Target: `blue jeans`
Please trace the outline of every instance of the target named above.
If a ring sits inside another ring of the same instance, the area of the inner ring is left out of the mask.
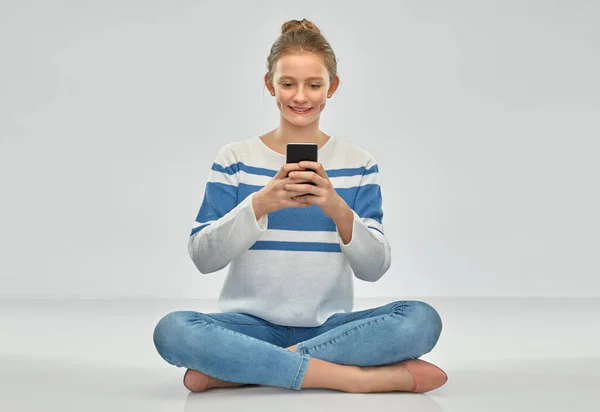
[[[347,313],[337,313],[328,318],[323,325],[315,327],[290,327],[273,324],[263,319],[245,313],[212,313],[208,314],[192,311],[175,311],[164,316],[156,325],[153,336],[155,347],[162,358],[172,365],[196,370],[221,380],[232,382],[282,387],[300,390],[311,357],[343,365],[375,366],[415,359],[431,351],[438,341],[442,328],[442,321],[437,311],[427,303],[419,301],[398,301],[376,308]],[[299,352],[288,351],[284,348],[295,344]]]

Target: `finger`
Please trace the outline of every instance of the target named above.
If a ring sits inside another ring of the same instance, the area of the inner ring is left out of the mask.
[[[302,170],[298,163],[284,163],[279,171],[276,176],[276,177],[280,179],[288,177],[289,172],[292,171]]]
[[[316,201],[317,197],[318,196],[306,194],[305,195],[301,195],[293,198],[299,202],[304,203],[311,205]]]
[[[293,184],[306,183],[306,179],[300,179],[287,177],[286,179],[285,177],[275,183],[275,187],[279,190],[285,190],[285,185],[288,184]]]
[[[305,160],[298,163],[301,168],[311,169],[315,169],[319,163],[317,162]]]
[[[315,186],[313,186],[309,184],[299,184],[289,183],[284,186],[285,190],[292,192],[305,193],[312,193],[316,190]]]
[[[302,179],[317,183],[323,181],[323,178],[316,173],[312,171],[294,171],[296,170],[289,172],[288,177],[292,177],[296,179]]]
[[[312,178],[315,174],[311,171],[291,171],[288,175],[288,177],[300,180],[300,179],[307,180],[311,180],[312,182]]]
[[[314,195],[303,192],[301,192],[287,191],[288,199],[302,199],[303,196],[314,197],[312,196]]]
[[[291,199],[297,199],[302,197],[303,196],[314,196],[311,194],[309,194],[305,192],[299,192],[291,191],[287,191],[288,198]]]
[[[286,206],[291,207],[307,207],[311,206],[311,204],[307,202],[300,201],[295,198],[291,198],[287,203]]]
[[[284,163],[279,170],[276,175],[275,178],[279,179],[287,177],[288,174],[293,164],[291,163]]]
[[[319,186],[325,184],[325,179],[320,176],[314,172],[310,171],[293,171],[289,173],[289,177],[305,182],[308,181],[314,183],[314,185]]]
[[[309,161],[302,161],[298,163],[301,168],[311,169],[318,175],[324,178],[328,178],[324,168],[321,163],[317,162]]]

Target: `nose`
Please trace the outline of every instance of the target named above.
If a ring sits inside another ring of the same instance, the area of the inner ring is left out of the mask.
[[[304,92],[302,89],[298,89],[294,97],[294,101],[299,102],[305,102],[306,100]]]

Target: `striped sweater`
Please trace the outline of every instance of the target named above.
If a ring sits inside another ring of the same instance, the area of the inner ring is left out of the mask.
[[[323,166],[334,188],[355,213],[351,241],[345,245],[337,232],[336,224],[316,204],[306,208],[285,208],[256,219],[252,205],[253,194],[267,184],[286,162],[286,156],[271,149],[257,136],[228,144],[219,150],[208,177],[202,202],[189,238],[188,252],[197,269],[205,275],[230,266],[219,297],[219,309],[223,312],[236,312],[250,314],[278,325],[304,327],[321,326],[332,314],[352,311],[354,302],[354,277],[364,281],[375,282],[387,271],[391,263],[391,250],[384,233],[382,221],[383,215],[378,165],[373,157],[363,149],[332,137],[318,150],[318,160]]]

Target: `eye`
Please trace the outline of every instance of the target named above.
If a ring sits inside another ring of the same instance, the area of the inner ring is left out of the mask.
[[[321,88],[322,85],[318,84],[312,84],[310,87],[314,89],[318,89]],[[281,83],[282,86],[286,88],[289,87],[293,86],[292,85],[291,83]]]

